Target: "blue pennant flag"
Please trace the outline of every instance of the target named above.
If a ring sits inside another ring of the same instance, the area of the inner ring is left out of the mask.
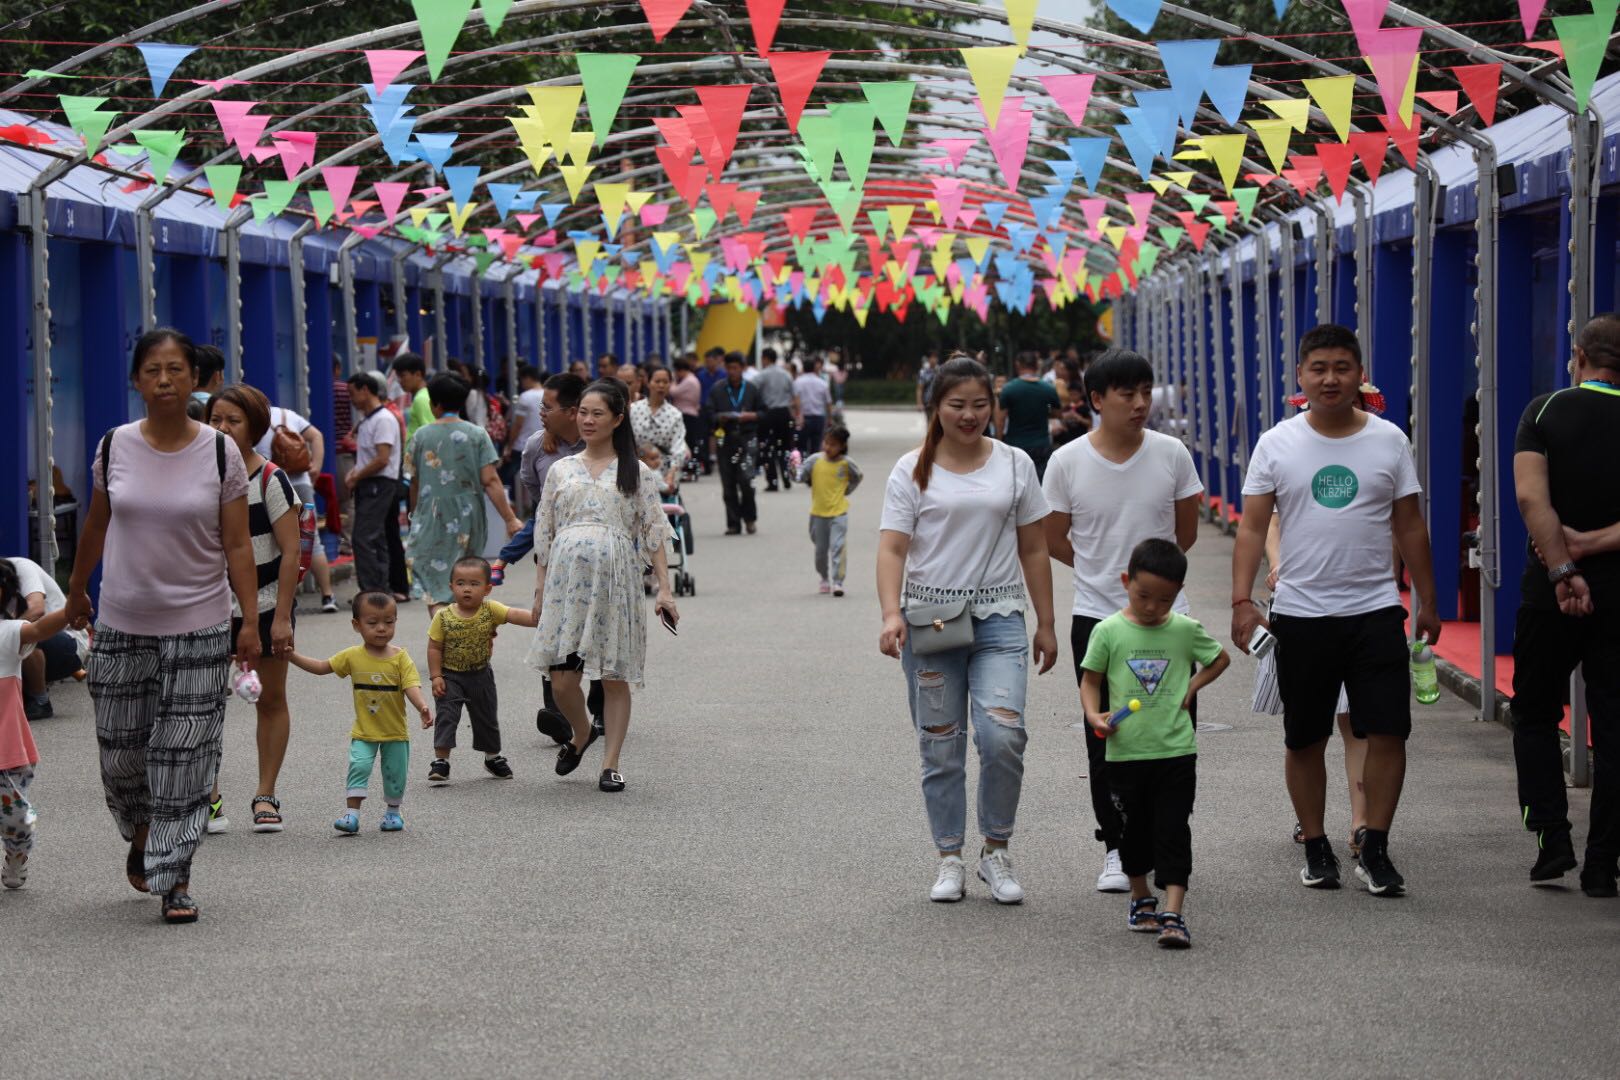
[[[511,183],[487,183],[486,189],[497,210],[498,218],[505,219],[511,211],[515,200],[520,190],[520,185]]]
[[[412,144],[413,131],[416,117],[403,116],[394,120],[388,127],[379,129],[383,146],[393,164],[400,165],[416,157],[416,151]]]
[[[1239,122],[1247,96],[1252,69],[1250,64],[1215,66],[1206,81],[1206,92],[1210,102],[1228,124],[1235,125]]]
[[[557,220],[561,213],[568,209],[568,204],[556,204],[548,203],[546,204],[540,204],[540,209],[545,216],[548,228],[555,226]]]
[[[1146,180],[1150,178],[1153,169],[1156,153],[1147,136],[1133,124],[1122,124],[1116,126],[1115,130],[1129,153],[1141,179]]]
[[[480,170],[477,165],[443,167],[443,175],[450,188],[452,200],[458,206],[468,206],[472,201]]]
[[[1051,169],[1058,182],[1058,187],[1064,191],[1071,185],[1078,171],[1078,163],[1069,158],[1046,159],[1043,163]]]
[[[152,85],[154,97],[161,98],[167,82],[180,63],[195,50],[196,46],[156,43],[138,43],[137,47],[145,60]]]
[[[512,199],[511,206],[514,211],[534,211],[540,193],[534,190],[526,191],[519,190]]]
[[[1087,190],[1096,191],[1099,186],[1111,141],[1104,137],[1073,137],[1068,140],[1067,151],[1070,157],[1077,165],[1086,182]]]
[[[1220,45],[1220,40],[1183,40],[1156,42],[1162,64],[1171,84],[1171,93],[1182,125],[1190,128],[1207,85]]]
[[[818,294],[812,305],[812,312],[815,319],[818,324],[822,323],[826,314],[826,306],[820,299]]]
[[[992,202],[988,201],[982,204],[982,210],[986,219],[990,222],[992,228],[1000,229],[1002,219],[1009,207],[1008,203],[996,201]]]
[[[1064,254],[1068,240],[1066,234],[1059,231],[1050,231],[1043,234],[1052,253],[1054,258],[1061,260]]]
[[[1029,202],[1038,227],[1051,227],[1061,213],[1061,201],[1066,186],[1054,185],[1048,188],[1049,195],[1038,197],[1030,197]]]
[[[416,156],[436,170],[442,170],[452,155],[454,143],[457,137],[457,133],[419,133],[413,138],[412,149]]]
[[[1132,107],[1122,107],[1121,111],[1132,124],[1136,126],[1156,154],[1161,154],[1169,158],[1174,152],[1178,123],[1177,108],[1173,91],[1167,90],[1143,91],[1134,91],[1136,105]]]
[[[1118,16],[1144,34],[1149,33],[1159,14],[1163,0],[1107,0],[1107,6]]]
[[[1008,229],[1008,234],[1014,249],[1020,255],[1028,253],[1038,235],[1038,231],[1035,227],[1016,224],[1011,224]]]
[[[1289,5],[1290,0],[1273,0],[1274,9],[1277,17],[1281,19],[1285,13]]]

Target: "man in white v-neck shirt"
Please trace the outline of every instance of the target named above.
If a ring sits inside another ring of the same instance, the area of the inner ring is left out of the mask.
[[[1042,487],[1052,511],[1046,521],[1047,543],[1053,558],[1073,568],[1075,593],[1070,640],[1078,681],[1092,630],[1104,619],[1125,608],[1127,600],[1121,579],[1135,546],[1146,539],[1169,539],[1186,552],[1195,543],[1202,486],[1188,449],[1177,439],[1146,429],[1154,389],[1152,364],[1136,353],[1112,348],[1092,363],[1085,375],[1086,392],[1100,422],[1092,432],[1059,448],[1049,459]],[[1085,734],[1089,761],[1088,776],[1098,838],[1105,848],[1105,863],[1096,885],[1100,892],[1125,892],[1130,887],[1118,854],[1124,826],[1107,779],[1106,742],[1087,727]],[[1174,610],[1186,614],[1188,607],[1184,591],[1177,599]]]
[[[1375,896],[1400,896],[1405,883],[1388,856],[1388,836],[1404,782],[1407,740],[1412,728],[1405,621],[1389,540],[1392,533],[1420,603],[1413,629],[1434,644],[1440,634],[1428,533],[1418,500],[1421,492],[1407,436],[1396,426],[1355,407],[1364,375],[1360,345],[1353,331],[1330,323],[1310,330],[1301,341],[1296,375],[1310,409],[1264,432],[1254,449],[1243,488],[1243,515],[1232,561],[1233,642],[1246,653],[1255,627],[1267,624],[1276,640],[1277,679],[1284,706],[1286,780],[1305,846],[1306,864],[1299,877],[1306,888],[1337,889],[1340,870],[1324,828],[1326,774],[1324,752],[1334,726],[1340,685],[1348,696],[1353,736],[1367,743],[1363,779],[1367,808],[1355,873]],[[1274,506],[1280,516],[1282,573],[1268,625],[1251,598]]]

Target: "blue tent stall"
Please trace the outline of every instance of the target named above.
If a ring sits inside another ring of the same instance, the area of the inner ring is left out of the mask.
[[[1123,303],[1118,324],[1121,342],[1152,356],[1165,378],[1186,388],[1178,418],[1206,480],[1213,510],[1229,526],[1242,507],[1241,481],[1252,446],[1266,427],[1287,415],[1295,342],[1315,323],[1334,320],[1358,331],[1371,379],[1387,397],[1386,418],[1409,430],[1423,475],[1442,618],[1481,622],[1481,671],[1492,671],[1494,655],[1511,651],[1513,619],[1528,548],[1512,490],[1512,430],[1531,398],[1567,384],[1573,330],[1594,311],[1619,307],[1620,147],[1620,76],[1609,76],[1592,90],[1589,117],[1577,120],[1557,105],[1543,105],[1477,132],[1491,166],[1483,183],[1475,149],[1455,142],[1424,156],[1421,174],[1404,168],[1384,174],[1372,188],[1356,183],[1339,204],[1320,199],[1222,243],[1214,237],[1204,253],[1168,261]],[[1585,138],[1572,136],[1575,124],[1590,124]]]
[[[128,361],[138,334],[151,325],[171,325],[226,350],[230,372],[264,390],[273,403],[300,411],[330,431],[332,379],[367,362],[359,342],[404,340],[438,368],[449,358],[466,359],[510,386],[521,363],[559,371],[566,361],[604,350],[610,334],[629,345],[618,350],[636,359],[668,351],[671,321],[663,303],[618,292],[608,298],[538,283],[536,271],[506,265],[480,278],[473,258],[429,253],[396,237],[360,238],[341,228],[311,231],[294,217],[243,221],[200,192],[176,190],[150,210],[150,243],[143,245],[141,206],[151,192],[126,175],[89,165],[76,165],[47,187],[44,200],[50,337],[49,363],[38,363],[33,350],[30,186],[55,157],[16,144],[0,142],[0,280],[0,337],[13,357],[3,420],[6,456],[27,466],[8,473],[0,521],[0,551],[26,551],[43,533],[29,509],[45,501],[24,488],[39,476],[42,458],[54,465],[77,499],[55,516],[60,537],[74,536],[90,485],[90,462],[102,432],[139,414],[140,402],[129,388]],[[45,132],[57,147],[76,151],[83,143],[71,129],[0,109],[0,126],[23,124]],[[145,156],[111,149],[103,153],[109,167],[133,173],[145,167]],[[568,339],[558,327],[591,324],[596,338]],[[153,293],[144,312],[138,282],[148,269]],[[48,376],[49,402],[36,399],[36,377]],[[227,233],[236,248],[232,283]],[[325,468],[334,468],[330,438]]]

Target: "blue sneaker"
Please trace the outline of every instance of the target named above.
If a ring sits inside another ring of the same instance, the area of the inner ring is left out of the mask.
[[[404,827],[403,819],[397,809],[391,808],[383,814],[380,824],[380,831],[401,831]]]
[[[334,822],[334,829],[347,834],[356,834],[361,826],[358,812],[354,810],[349,810]]]

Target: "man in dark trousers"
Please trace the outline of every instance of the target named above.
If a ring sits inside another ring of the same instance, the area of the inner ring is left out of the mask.
[[[730,352],[725,359],[726,379],[713,387],[706,402],[706,412],[710,418],[715,441],[727,520],[726,535],[738,535],[745,528],[750,535],[757,531],[757,513],[753,482],[758,454],[758,429],[762,406],[758,388],[744,379],[745,357],[739,352]]]
[[[1534,549],[1523,578],[1515,631],[1512,720],[1521,821],[1538,839],[1538,855],[1530,873],[1531,881],[1553,881],[1576,867],[1562,761],[1560,729],[1570,677],[1577,663],[1583,666],[1594,756],[1590,821],[1580,882],[1588,897],[1615,897],[1620,847],[1620,794],[1616,790],[1617,764],[1609,761],[1620,710],[1620,479],[1612,467],[1620,439],[1620,314],[1598,314],[1580,333],[1572,365],[1575,386],[1532,400],[1521,421],[1515,443],[1514,478],[1517,501]]]
[[[753,384],[759,391],[764,412],[761,435],[767,491],[777,491],[779,474],[782,489],[791,489],[792,483],[788,466],[788,455],[793,445],[795,427],[799,418],[798,399],[793,377],[778,361],[778,355],[774,349],[767,348],[761,351],[762,367]]]

